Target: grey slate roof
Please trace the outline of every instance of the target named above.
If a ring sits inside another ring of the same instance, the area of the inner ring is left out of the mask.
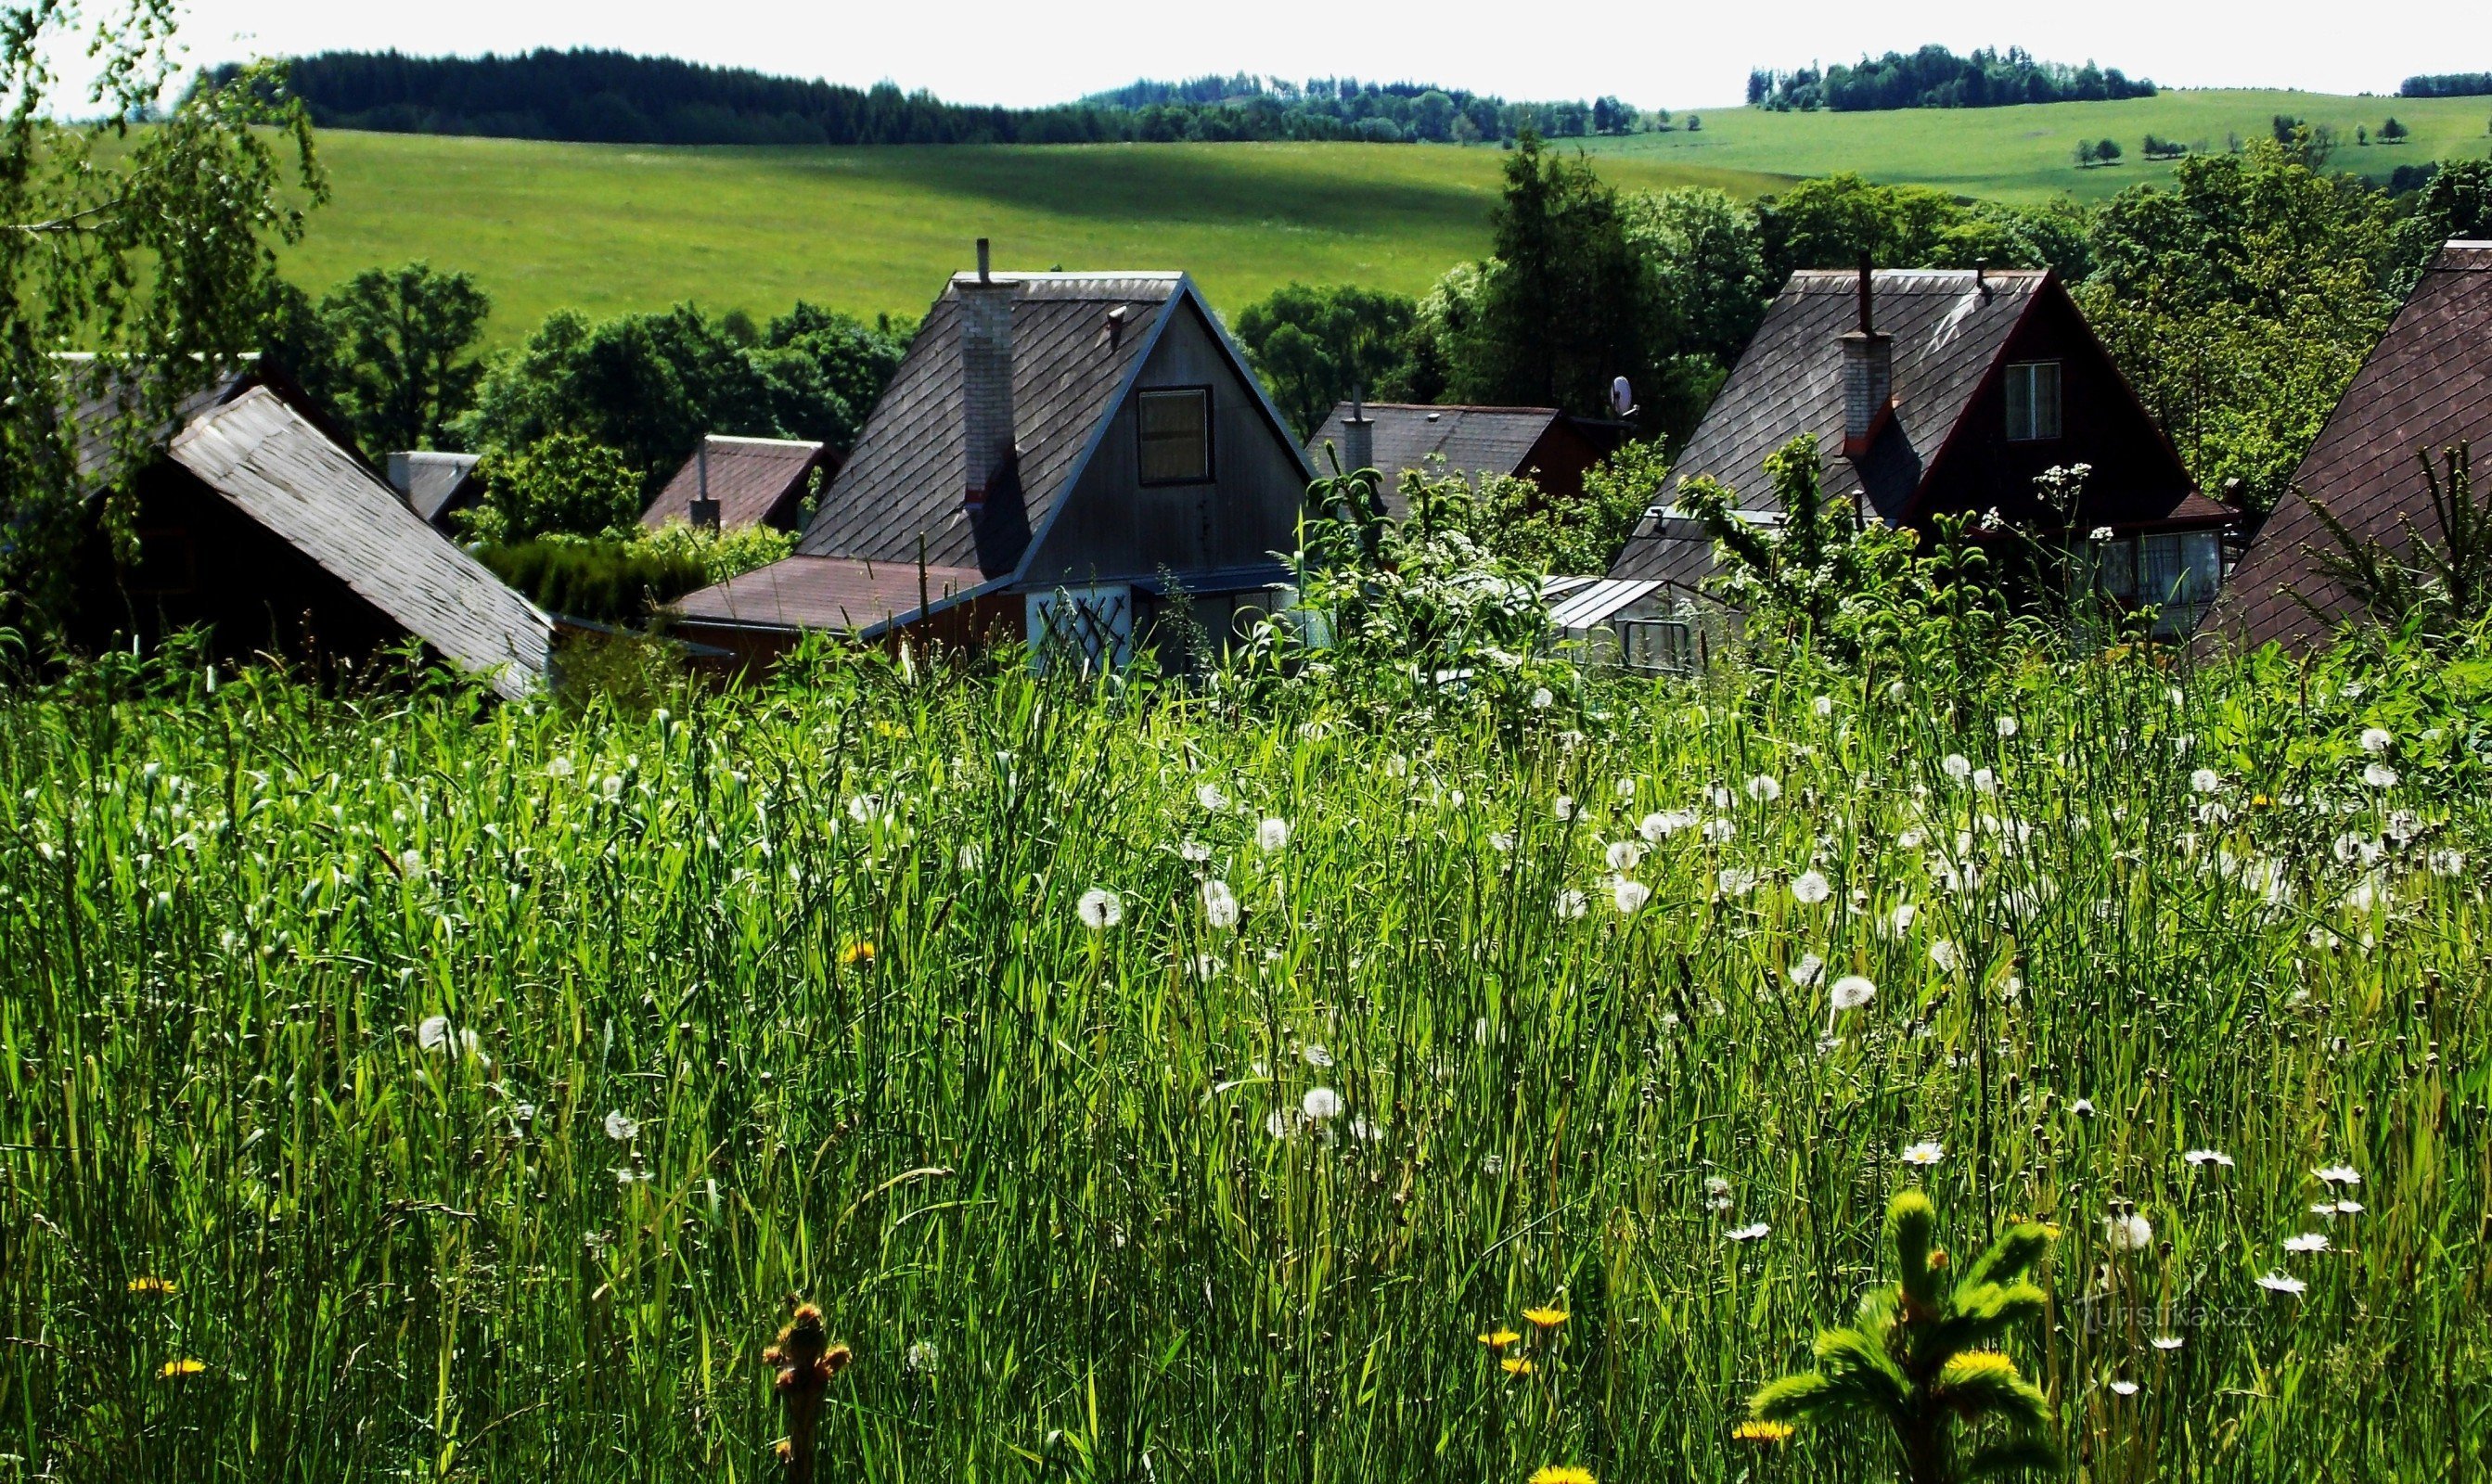
[[[2294,487],[2323,503],[2354,535],[2403,550],[2407,544],[2401,517],[2428,541],[2439,537],[2419,456],[2466,440],[2492,450],[2492,241],[2451,241],[2445,246],[2355,377],[2297,470]],[[2262,527],[2220,595],[2208,626],[2242,643],[2301,642],[2325,637],[2325,628],[2291,594],[2297,590],[2330,614],[2344,612],[2346,595],[2318,578],[2304,551],[2336,549],[2324,525],[2299,495],[2288,494]]]
[[[1064,493],[1165,318],[1189,295],[1182,273],[998,274],[1023,285],[1014,312],[1016,441],[1021,455],[1018,490],[992,490],[975,525],[961,508],[965,484],[958,290],[950,284],[937,300],[797,547],[798,553],[914,565],[921,555],[932,566],[975,568],[992,577],[1012,572]],[[1126,307],[1124,326],[1112,332],[1109,311]]]
[[[389,453],[387,460],[390,482],[397,488],[414,513],[430,523],[439,521],[446,508],[468,485],[481,457],[473,454],[428,451],[409,451]]]
[[[719,505],[722,530],[770,522],[789,500],[802,500],[808,476],[824,455],[825,446],[819,442],[709,434],[706,438],[708,493]],[[697,450],[651,501],[639,519],[642,526],[653,529],[670,519],[685,520],[701,485],[700,459]]]
[[[1843,437],[1841,337],[1857,323],[1857,273],[1853,270],[1803,270],[1788,282],[1678,460],[1671,490],[1689,477],[1706,473],[1739,493],[1741,507],[1765,512],[1778,507],[1763,466],[1766,457],[1802,432],[1817,433],[1824,465],[1823,488],[1830,497],[1861,495],[1871,513],[1901,524],[1927,468],[2048,277],[2046,270],[1989,270],[1984,288],[1971,270],[1877,270],[1873,280],[1875,328],[1892,337],[1894,415],[1864,459],[1839,458]],[[1648,514],[1613,569],[1612,577],[1666,579],[1691,586],[1711,569],[1710,546],[1684,521]]]
[[[249,518],[302,552],[453,664],[487,677],[495,691],[513,699],[541,687],[550,665],[552,621],[412,512],[386,484],[267,387],[255,387],[195,418],[170,442],[169,457]]]
[[[1563,415],[1556,408],[1534,407],[1370,403],[1365,410],[1373,425],[1374,464],[1384,477],[1384,490],[1391,501],[1401,487],[1403,470],[1426,469],[1431,459],[1442,458],[1441,473],[1468,477],[1479,474],[1521,475],[1535,445]],[[1327,442],[1342,448],[1350,403],[1338,403],[1305,445],[1308,461],[1323,474],[1331,470],[1322,449]]]

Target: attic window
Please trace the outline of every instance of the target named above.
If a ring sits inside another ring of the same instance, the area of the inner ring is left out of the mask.
[[[1163,485],[1208,482],[1212,477],[1212,454],[1209,415],[1210,390],[1207,386],[1142,391],[1138,396],[1139,468],[1141,484]]]
[[[2061,386],[2061,363],[2046,361],[2009,364],[2006,368],[2006,436],[2011,441],[2036,441],[2056,439],[2062,435]]]

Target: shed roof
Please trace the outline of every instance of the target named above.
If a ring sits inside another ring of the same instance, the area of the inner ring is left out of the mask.
[[[392,452],[387,459],[390,481],[398,489],[415,514],[429,522],[435,522],[469,485],[481,457],[475,454],[433,451]]]
[[[2418,456],[2468,440],[2492,448],[2492,241],[2450,241],[2428,269],[2345,392],[2295,474],[2294,488],[2320,501],[2357,537],[2402,550],[2408,546],[2403,520],[2431,540],[2437,536],[2427,483]],[[2332,539],[2303,499],[2289,494],[2264,525],[2219,597],[2209,626],[2252,646],[2275,639],[2294,644],[2322,637],[2325,627],[2293,596],[2297,591],[2327,613],[2345,614],[2348,596],[2319,577],[2306,552],[2332,549]]]
[[[912,563],[878,563],[858,559],[798,555],[781,560],[688,596],[676,605],[676,610],[687,622],[762,629],[814,629],[870,631],[919,608],[922,590],[930,608],[938,608],[990,583],[978,568],[930,565],[922,571]]]
[[[972,568],[991,576],[1012,572],[1065,492],[1170,313],[1192,293],[1180,273],[994,274],[1021,286],[1013,313],[1015,415],[1019,499],[993,490],[974,520],[962,507],[966,484],[958,284],[973,276],[957,276],[935,303],[796,549],[800,553],[915,565],[921,552],[932,566]],[[1127,309],[1122,324],[1111,323],[1110,311]]]
[[[704,438],[709,497],[720,504],[720,527],[727,529],[772,522],[790,500],[802,499],[808,476],[823,458],[827,447],[820,442],[710,434]],[[698,497],[702,484],[701,452],[697,449],[652,501],[639,519],[642,526],[653,529],[671,519],[687,519],[692,501]]]
[[[253,387],[224,404],[206,410],[171,440],[169,457],[249,518],[299,550],[453,664],[487,677],[496,692],[515,699],[540,688],[550,667],[551,620],[414,514],[386,484],[268,387]]]

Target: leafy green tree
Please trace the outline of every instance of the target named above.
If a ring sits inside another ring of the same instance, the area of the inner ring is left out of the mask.
[[[470,539],[494,544],[516,544],[553,534],[593,535],[634,522],[643,504],[640,481],[621,454],[572,432],[553,432],[523,449],[490,454],[479,468],[488,490],[481,505],[463,515]]]
[[[2095,269],[2078,294],[2094,327],[2204,489],[2236,497],[2257,514],[2272,507],[2326,417],[2384,329],[2429,252],[2427,224],[2399,217],[2385,194],[2320,174],[2285,146],[2259,139],[2238,154],[2193,156],[2174,166],[2170,189],[2141,185],[2122,192],[2097,211],[2092,240]]]
[[[1818,1333],[1813,1370],[1774,1381],[1754,1394],[1751,1414],[1764,1423],[1815,1423],[1854,1417],[1884,1428],[1894,1439],[1906,1484],[1944,1484],[2059,1467],[2059,1452],[2047,1436],[2054,1416],[2048,1400],[2001,1348],[2011,1333],[2045,1317],[2049,1296],[2028,1277],[2049,1252],[2053,1234],[2036,1223],[2013,1224],[1957,1278],[1949,1256],[1936,1241],[1936,1210],[1927,1194],[1905,1189],[1887,1206],[1884,1235],[1898,1269],[1898,1281],[1874,1288],[1861,1299],[1854,1325]],[[1959,1458],[1958,1429],[1983,1439],[1968,1457]]]
[[[333,404],[368,454],[436,447],[471,402],[484,369],[472,354],[490,308],[489,297],[466,272],[439,274],[420,260],[394,269],[369,268],[322,298],[317,312],[335,344]]]
[[[1235,323],[1236,336],[1280,410],[1301,439],[1311,435],[1335,405],[1360,390],[1379,401],[1405,395],[1409,379],[1409,333],[1418,313],[1416,304],[1407,297],[1350,285],[1310,286],[1292,282],[1240,311]]]
[[[1777,284],[1768,279],[1762,237],[1753,213],[1721,190],[1691,186],[1633,195],[1624,200],[1627,238],[1649,268],[1679,335],[1677,350],[1705,354],[1725,368],[1736,359],[1761,321]]]
[[[64,617],[73,554],[97,510],[75,452],[80,432],[106,439],[118,453],[101,501],[101,518],[119,556],[134,556],[134,487],[154,433],[185,400],[255,347],[277,289],[277,248],[300,239],[307,210],[327,198],[305,110],[285,94],[280,70],[242,68],[223,85],[194,87],[166,112],[157,106],[180,65],[175,0],[126,0],[84,24],[75,6],[46,3],[13,6],[0,21],[0,619],[47,629]],[[92,58],[96,81],[82,97],[58,94],[52,65],[79,51]],[[112,396],[82,429],[72,424],[71,405],[108,391]],[[67,347],[93,352],[92,362],[68,366],[55,355]]]
[[[2394,117],[2390,116],[2385,120],[2378,133],[2377,136],[2383,144],[2395,144],[2405,142],[2411,135],[2411,130]]]
[[[2106,164],[2114,163],[2122,158],[2122,148],[2114,138],[2104,137],[2094,145],[2094,158],[2098,163]]]
[[[2481,160],[2445,161],[2422,188],[2416,208],[2426,249],[2450,239],[2480,239],[2492,237],[2492,161]]]

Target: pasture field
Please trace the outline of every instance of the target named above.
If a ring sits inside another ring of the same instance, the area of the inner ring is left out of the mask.
[[[1701,111],[1704,129],[1632,135],[1598,143],[1605,158],[1763,170],[1800,177],[1853,169],[1878,181],[1928,185],[1962,195],[2032,205],[2064,194],[2091,203],[2136,184],[2169,179],[2172,163],[2143,159],[2143,138],[2149,133],[2204,150],[2223,151],[2231,134],[2246,140],[2269,136],[2274,115],[2289,114],[2336,129],[2343,142],[2328,166],[2386,183],[2397,165],[2492,154],[2492,98],[2415,100],[2285,90],[2168,90],[2149,99],[1974,109],[1930,109],[1840,113],[1778,113],[1741,107]],[[2114,165],[2079,168],[2073,159],[2075,144],[2108,137],[2119,142],[2124,157]],[[2357,146],[2357,126],[2376,132],[2390,115],[2414,132],[2404,144]]]
[[[1743,1402],[1876,1281],[1878,1217],[1891,1190],[1924,1184],[1960,1254],[2015,1212],[2057,1224],[2050,1316],[2014,1347],[2050,1394],[2077,1478],[2439,1480],[2482,1476],[2492,1395],[2492,1082],[2484,860],[2492,857],[2492,656],[2187,665],[2130,652],[2075,661],[2043,649],[2004,666],[1845,677],[1795,654],[1699,683],[1596,685],[1541,708],[1480,716],[1456,697],[1388,715],[1315,680],[1258,699],[866,661],[825,662],[764,691],[687,695],[647,715],[482,704],[452,687],[344,697],[172,661],[113,662],[0,697],[0,1478],[767,1480],[780,1419],[759,1350],[800,1291],[855,1350],[823,1420],[825,1479],[1511,1481],[1564,1464],[1610,1481],[1871,1480],[1887,1466],[1865,1432],[1736,1441]]]
[[[1502,157],[1497,148],[1315,143],[816,149],[669,148],[327,132],[320,136],[336,195],[287,260],[288,274],[316,291],[365,267],[418,258],[475,273],[495,298],[488,340],[512,344],[559,307],[601,315],[691,300],[767,317],[801,297],[861,313],[919,314],[983,234],[1008,267],[1183,267],[1231,312],[1289,282],[1345,282],[1417,294],[1451,264],[1485,252]],[[2222,149],[2229,132],[2256,138],[2280,110],[2334,125],[2348,139],[2334,165],[2385,177],[2395,166],[2492,148],[2492,100],[2386,100],[2278,92],[2207,91],[2118,103],[1882,113],[1778,114],[1736,107],[1701,111],[1705,129],[1586,142],[1605,175],[1629,190],[1706,183],[1751,198],[1802,176],[1843,170],[2027,204],[2066,193],[2090,201],[2170,171],[2141,158],[2145,132]],[[2080,170],[2071,162],[2076,138],[2118,137],[2128,157],[2116,166]],[[2357,122],[2375,128],[2391,112],[2416,132],[2404,146],[2352,146]]]
[[[324,132],[319,142],[336,193],[286,263],[289,275],[314,291],[368,266],[418,258],[475,273],[495,301],[488,340],[519,341],[550,311],[572,307],[598,316],[694,299],[714,310],[744,309],[763,318],[801,298],[863,314],[922,315],[951,272],[972,266],[974,239],[993,238],[999,268],[1185,269],[1222,309],[1234,310],[1291,281],[1354,283],[1418,294],[1454,262],[1485,252],[1503,156],[1498,150],[1345,144],[1121,145],[1047,147],[911,146],[846,149],[644,147]],[[1756,173],[1661,162],[1620,161],[1611,174],[1630,187],[1709,183],[1751,196],[1776,183]]]

